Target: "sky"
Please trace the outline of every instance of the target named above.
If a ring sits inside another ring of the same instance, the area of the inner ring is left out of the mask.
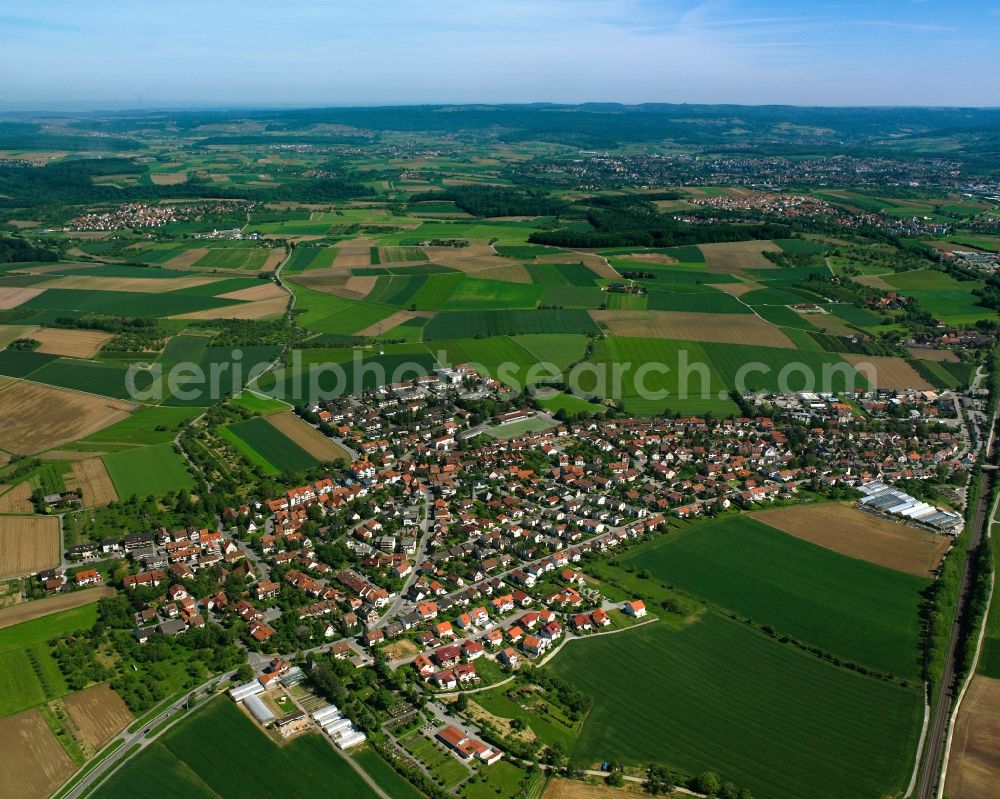
[[[35,0],[24,4],[0,3],[0,110],[382,105],[430,103],[567,102],[663,102],[824,105],[929,105],[1000,106],[1000,0],[575,0],[119,0]]]

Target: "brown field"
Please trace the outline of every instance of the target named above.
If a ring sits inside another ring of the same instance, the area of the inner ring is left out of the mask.
[[[0,629],[41,618],[48,615],[83,606],[115,595],[115,588],[102,587],[64,593],[28,602],[12,607],[0,610]]]
[[[477,272],[473,277],[484,279],[498,280],[499,281],[525,284],[533,282],[531,276],[523,265],[519,263],[511,264],[505,261],[502,265],[489,269]]]
[[[33,512],[33,506],[30,500],[32,490],[30,484],[26,481],[18,484],[6,493],[0,496],[0,513],[29,514]]]
[[[0,428],[0,448],[19,454],[31,454],[56,447],[89,435],[127,417],[136,407],[133,403],[22,381],[0,390],[0,402],[4,407],[7,422]]]
[[[188,177],[186,171],[163,173],[154,173],[150,175],[151,180],[154,185],[177,185],[187,182]]]
[[[42,346],[38,348],[37,352],[88,359],[92,358],[113,335],[109,333],[98,331],[74,330],[55,328],[42,328],[32,333],[31,338],[41,342]]]
[[[851,327],[837,317],[831,314],[821,313],[802,313],[801,315],[805,321],[809,322],[824,332],[834,335],[850,335],[855,332]]]
[[[892,286],[879,276],[861,276],[853,278],[857,282],[870,287],[888,291],[896,291],[896,288]]]
[[[712,284],[708,284],[712,288],[722,291],[734,297],[739,298],[744,294],[757,289],[764,288],[763,284],[752,281],[748,281],[740,283]]]
[[[177,319],[207,320],[218,319],[261,319],[280,316],[285,312],[288,302],[287,297],[283,296],[278,298],[257,301],[177,315],[168,318]]]
[[[0,578],[16,576],[31,573],[58,566],[61,561],[61,540],[59,530],[59,520],[54,517],[24,516],[1,516],[0,521]]]
[[[780,252],[781,248],[770,241],[746,241],[744,242],[728,242],[697,245],[705,257],[707,272],[712,273],[734,273],[753,268],[774,268],[776,265],[763,256],[762,252]]]
[[[121,278],[79,275],[56,278],[39,285],[45,288],[128,292],[159,293],[191,288],[216,282],[221,278],[203,275],[191,275],[175,278]]]
[[[38,329],[37,326],[29,325],[0,325],[0,349],[4,348],[12,342],[20,338],[33,337],[31,334]]]
[[[1000,795],[1000,680],[979,676],[974,676],[963,700],[955,725],[946,778],[945,794],[952,799],[992,799]]]
[[[660,253],[636,253],[624,257],[623,260],[633,262],[639,265],[646,263],[654,263],[668,265],[676,264],[680,262],[675,258],[666,254]]]
[[[72,474],[77,488],[81,493],[86,507],[100,507],[118,500],[118,496],[101,458],[96,457],[72,462]]]
[[[198,247],[185,250],[169,260],[163,266],[174,269],[181,269],[193,266],[196,262],[209,253],[207,248]]]
[[[514,731],[511,725],[512,719],[501,717],[490,712],[476,702],[470,699],[468,707],[467,714],[471,719],[480,725],[485,722],[491,724],[503,739],[514,738],[526,742],[534,741],[536,737],[533,731],[529,728],[519,731]]]
[[[413,641],[406,639],[400,639],[387,646],[382,650],[388,660],[393,660],[402,658],[417,654],[420,651]]]
[[[353,335],[372,337],[389,330],[405,322],[422,314],[406,311],[398,311],[380,322],[372,325],[357,332]]]
[[[261,285],[217,295],[218,298],[229,299],[241,301],[257,301],[278,298],[287,299],[287,294],[276,284],[269,280],[261,283]]]
[[[903,360],[899,358],[883,356],[870,356],[845,353],[842,357],[856,366],[870,364],[874,371],[871,377],[876,378],[873,382],[880,388],[886,388],[898,390],[906,389],[933,390],[934,386],[927,380],[918,374],[915,369]]]
[[[573,252],[563,255],[545,256],[545,261],[555,263],[582,263],[589,268],[599,277],[613,280],[622,277],[608,262],[603,256],[582,252]]]
[[[25,229],[39,226],[42,222],[34,220],[19,220],[14,219],[8,220],[8,224],[19,229]]]
[[[275,271],[285,258],[287,254],[284,248],[274,248],[269,251],[265,264],[261,267],[260,271],[265,272],[271,272]]]
[[[56,272],[61,273],[66,271],[83,270],[94,268],[94,263],[68,263],[64,262],[62,263],[48,264],[30,267],[23,270],[18,270],[26,274],[38,275],[42,275]]]
[[[646,795],[637,783],[628,783],[622,788],[613,788],[609,786],[559,778],[552,779],[541,799],[620,799],[631,796],[640,795]]]
[[[923,240],[920,242],[942,252],[951,252],[958,250],[968,252],[987,252],[987,251],[974,247],[941,240]]]
[[[949,538],[920,530],[902,523],[880,518],[850,506],[834,503],[824,503],[762,511],[752,514],[757,520],[796,537],[846,555],[919,576],[933,575],[951,542]]]
[[[0,719],[0,749],[3,753],[3,795],[20,799],[41,799],[48,796],[75,771],[76,767],[37,709],[32,709],[7,718]]]
[[[38,459],[43,461],[52,460],[64,460],[69,461],[84,460],[89,458],[96,457],[106,454],[105,452],[93,450],[50,450],[37,455]]]
[[[646,337],[737,344],[747,344],[790,349],[795,347],[791,340],[777,327],[751,314],[716,314],[691,312],[591,310],[590,314],[595,321],[606,326],[610,335],[632,337]]]
[[[954,351],[942,349],[935,349],[920,347],[909,347],[907,350],[911,357],[921,360],[943,362],[959,362],[960,358]]]
[[[63,700],[72,728],[73,734],[84,746],[93,751],[97,751],[132,720],[133,716],[119,696],[107,684],[101,684],[68,695]]]
[[[38,296],[43,293],[43,289],[22,287],[0,287],[0,310],[9,310],[17,307],[31,299]]]
[[[370,258],[371,247],[376,245],[375,240],[361,239],[356,239],[339,244],[333,267],[342,270],[360,267],[367,267],[371,265]]]
[[[311,455],[321,461],[330,461],[340,458],[349,458],[347,451],[334,441],[324,435],[290,411],[267,416],[267,421],[274,427]]]

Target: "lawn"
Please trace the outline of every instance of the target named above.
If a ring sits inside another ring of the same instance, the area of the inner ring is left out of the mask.
[[[583,768],[610,759],[640,766],[656,760],[693,775],[709,769],[767,799],[843,799],[847,797],[880,797],[901,791],[907,783],[923,716],[918,690],[869,678],[838,667],[769,638],[740,623],[710,612],[678,630],[656,622],[619,635],[599,637],[571,644],[556,657],[549,668],[594,698],[594,704],[571,754],[575,765]]]
[[[194,488],[194,479],[187,469],[181,456],[175,452],[171,443],[161,443],[153,445],[110,453],[102,458],[120,499],[135,495],[141,498],[151,495],[158,496],[183,488]]]
[[[10,715],[68,693],[68,689],[57,663],[51,656],[48,642],[51,638],[91,627],[97,619],[97,604],[89,604],[30,621],[0,629],[0,716]]]
[[[228,699],[217,697],[166,733],[158,743],[133,758],[110,778],[94,795],[98,799],[131,799],[136,796],[176,797],[180,798],[210,796],[220,799],[285,799],[303,795],[304,787],[335,786],[337,799],[373,799],[375,795],[339,754],[318,734],[307,734],[278,746]]]
[[[242,421],[228,426],[229,431],[244,441],[266,461],[280,471],[295,471],[309,468],[319,463],[316,459],[275,428],[266,419],[256,418],[250,420]]]
[[[675,533],[633,550],[622,561],[693,595],[787,635],[873,669],[914,680],[920,677],[920,658],[918,605],[927,580],[851,558],[790,536],[745,516],[736,516]]]

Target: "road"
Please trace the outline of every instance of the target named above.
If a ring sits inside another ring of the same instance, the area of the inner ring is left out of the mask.
[[[191,697],[200,694],[215,684],[230,680],[236,672],[230,672],[212,678],[175,701],[133,734],[126,729],[105,746],[109,745],[119,738],[124,742],[102,761],[70,790],[64,795],[63,799],[77,799],[91,787],[95,787],[114,771],[162,734],[166,729],[156,730],[159,725],[175,716],[188,702]],[[138,744],[138,748],[131,752],[132,747]]]
[[[956,659],[960,635],[967,612],[972,569],[982,538],[987,516],[990,510],[990,503],[995,471],[983,471],[980,478],[980,491],[975,510],[971,518],[968,532],[969,542],[960,584],[958,604],[950,633],[944,661],[944,669],[933,708],[915,793],[916,799],[937,799],[948,729],[956,693],[959,688],[956,684]],[[992,453],[992,439],[986,451]]]

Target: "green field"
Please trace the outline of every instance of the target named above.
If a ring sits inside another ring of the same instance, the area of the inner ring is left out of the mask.
[[[926,580],[845,556],[785,534],[745,516],[736,516],[679,532],[633,550],[622,560],[638,569],[646,569],[654,577],[762,625],[771,625],[776,631],[873,669],[915,680],[920,678],[920,630],[918,608]]]
[[[110,453],[102,458],[120,499],[125,499],[133,495],[143,498],[149,495],[159,496],[182,488],[193,489],[194,479],[187,469],[181,456],[174,451],[171,443],[161,443],[153,445]]]
[[[278,471],[306,469],[317,464],[317,460],[261,417],[228,425],[229,432],[241,439],[265,461],[273,466]]]
[[[600,330],[585,310],[569,309],[540,309],[536,310],[476,311],[459,311],[441,312],[428,322],[424,329],[424,340],[527,334],[558,333],[590,333],[598,336]]]
[[[263,799],[287,799],[303,795],[304,787],[313,792],[319,786],[336,786],[336,799],[374,799],[375,795],[339,754],[318,734],[307,734],[278,746],[226,698],[216,698],[171,729],[157,742],[129,761],[92,795],[98,799],[133,799],[138,796],[154,796],[166,799],[243,799],[248,796]]]
[[[31,621],[0,629],[0,716],[10,715],[66,694],[69,690],[56,661],[51,655],[48,641],[52,638],[92,627],[97,619],[97,604],[89,604],[78,608],[57,613]]]
[[[368,327],[390,316],[396,309],[389,306],[359,301],[354,301],[295,285],[295,293],[297,298],[296,313],[296,323],[303,327],[320,332],[350,335]]]
[[[430,740],[417,731],[401,741],[401,745],[417,759],[423,763],[444,785],[451,787],[468,777],[469,771],[453,756],[444,750],[442,745]]]
[[[352,757],[373,780],[394,799],[423,799],[424,795],[402,777],[375,751],[368,746],[352,751]]]
[[[103,363],[70,358],[60,358],[46,364],[31,374],[31,379],[36,382],[40,382],[55,386],[121,399],[130,399],[127,383],[127,367],[111,363]]]
[[[172,441],[177,434],[180,425],[187,420],[195,418],[201,411],[196,408],[144,407],[129,417],[83,439],[80,443],[99,445],[117,444],[128,445],[137,445],[158,444]]]
[[[594,698],[594,705],[571,754],[575,766],[586,767],[611,759],[641,766],[655,760],[692,775],[709,769],[767,799],[843,799],[847,797],[881,797],[904,789],[909,777],[922,718],[922,704],[917,690],[873,679],[833,665],[758,633],[741,623],[710,612],[676,631],[658,622],[619,635],[599,637],[567,646],[549,668]]]
[[[292,406],[285,402],[257,394],[245,389],[244,391],[234,397],[229,401],[234,405],[255,414],[266,415],[290,409]]]
[[[971,324],[981,319],[996,319],[996,312],[978,304],[978,298],[971,292],[977,288],[982,288],[982,282],[974,280],[960,281],[942,272],[927,270],[916,270],[886,275],[882,279],[899,290],[902,294],[915,298],[921,307],[943,321],[950,324]]]

